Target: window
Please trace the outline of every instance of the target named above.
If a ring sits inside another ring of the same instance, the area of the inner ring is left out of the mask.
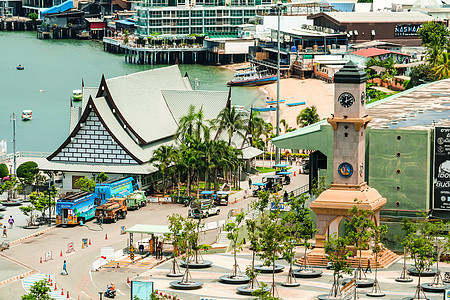
[[[154,19],[150,20],[150,26],[162,26],[162,21],[161,19],[157,20],[152,20]]]
[[[231,19],[231,25],[241,25],[242,23],[242,19]]]
[[[248,16],[252,17],[250,16],[254,16],[256,15],[256,11],[254,10],[245,10],[244,12],[244,16]]]
[[[202,11],[191,11],[191,16],[194,17],[200,17],[201,19],[202,15]]]
[[[150,18],[161,18],[161,12],[159,11],[151,11],[150,14]]]
[[[189,34],[189,28],[177,28],[177,34]]]
[[[177,18],[188,18],[189,16],[189,11],[177,11]]]
[[[231,12],[231,16],[235,16],[234,17],[238,16],[242,16],[242,11],[240,10],[232,10]]]
[[[169,11],[163,11],[163,17],[166,18],[170,18],[170,16],[171,12]]]
[[[198,26],[199,24],[200,26],[204,24],[202,24],[203,19],[192,19],[191,21],[191,25],[195,26],[196,25]]]
[[[189,26],[189,20],[185,19],[179,20],[181,19],[177,20],[177,26]]]
[[[204,15],[206,16],[204,17],[215,17],[216,15],[216,11],[214,10],[206,10]]]
[[[203,31],[202,27],[191,27],[191,31],[192,33],[196,33],[198,34],[203,33]]]
[[[216,20],[214,19],[204,19],[205,25],[216,25]]]

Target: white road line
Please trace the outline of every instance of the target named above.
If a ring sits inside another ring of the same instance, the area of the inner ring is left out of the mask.
[[[103,289],[99,289],[95,284],[92,278],[92,274],[91,269],[89,272],[89,276],[91,281],[93,285],[97,290],[101,291]]]
[[[117,292],[122,295],[126,295],[120,291],[120,289],[117,289]]]

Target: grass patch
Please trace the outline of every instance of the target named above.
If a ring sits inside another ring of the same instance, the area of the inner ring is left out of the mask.
[[[256,167],[256,168],[260,173],[264,173],[275,172],[276,170],[275,168],[265,167]]]

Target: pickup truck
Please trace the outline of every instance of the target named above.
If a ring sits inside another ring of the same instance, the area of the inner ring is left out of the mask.
[[[116,222],[120,218],[125,219],[127,214],[127,207],[125,202],[125,198],[111,198],[110,200],[102,205],[98,206],[96,209],[95,216],[97,220],[97,222],[101,216],[104,220],[102,221],[107,221]]]
[[[191,207],[188,212],[188,216],[194,218],[206,218],[210,216],[211,215],[218,215],[220,212],[220,208],[214,205],[213,200],[207,199],[203,199],[205,200],[194,201],[196,202],[191,202]]]

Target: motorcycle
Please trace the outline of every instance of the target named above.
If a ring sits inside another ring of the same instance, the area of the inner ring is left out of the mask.
[[[116,290],[112,291],[114,290],[107,289],[104,294],[105,297],[110,298],[115,298],[116,294]]]

